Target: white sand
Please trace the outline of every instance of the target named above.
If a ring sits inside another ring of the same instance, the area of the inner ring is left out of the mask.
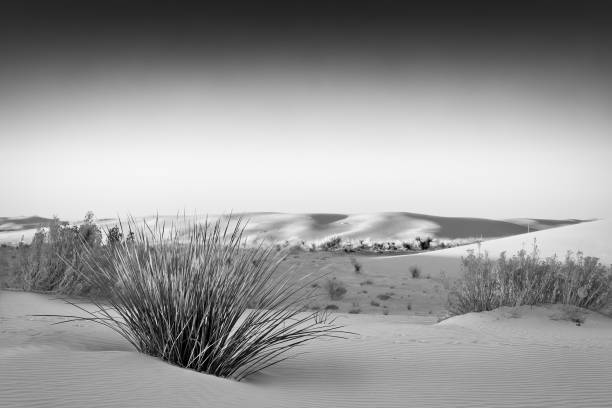
[[[558,312],[558,308],[521,308],[516,319],[506,310],[455,317],[435,325],[427,325],[415,318],[394,316],[340,315],[340,321],[357,334],[345,340],[320,340],[304,348],[309,353],[292,359],[240,383],[178,368],[132,350],[128,344],[111,331],[89,323],[49,324],[56,319],[27,316],[38,313],[73,313],[72,307],[42,295],[0,291],[0,407],[7,407],[264,407],[609,407],[612,400],[612,319],[590,313],[585,324],[579,327],[570,322],[550,320],[549,316]]]
[[[516,220],[496,220],[471,218],[428,216],[430,215],[397,212],[388,212],[384,213],[350,214],[297,214],[275,213],[247,213],[242,215],[249,220],[245,233],[249,240],[262,239],[274,242],[320,241],[335,236],[341,236],[345,239],[352,240],[370,239],[376,241],[411,240],[418,236],[423,237],[429,236],[445,239],[465,239],[477,237],[498,237],[514,235],[527,231],[526,221],[522,219]],[[30,228],[11,231],[0,231],[0,243],[18,243],[22,238],[29,243],[36,229]],[[532,229],[543,229],[560,224],[556,221],[548,224],[544,222],[532,223]],[[102,226],[109,227],[117,224],[117,219],[107,219],[97,222]],[[3,222],[15,228],[20,226],[18,219],[3,218]],[[176,221],[176,216],[161,216],[160,219],[168,224]],[[138,222],[145,220],[150,223],[154,222],[155,217],[136,217]],[[219,215],[211,215],[208,220],[215,221]],[[204,217],[198,217],[202,222]]]
[[[485,241],[479,245],[474,244],[418,254],[378,257],[363,257],[359,260],[365,268],[389,275],[406,276],[409,272],[409,268],[414,265],[422,268],[422,273],[437,277],[442,271],[450,278],[459,276],[461,261],[461,257],[467,255],[469,250],[488,252],[490,257],[495,258],[504,251],[510,256],[523,249],[531,252],[535,238],[539,248],[540,256],[545,257],[556,255],[560,258],[564,258],[568,250],[573,252],[582,251],[585,256],[596,256],[605,265],[612,264],[612,220],[599,220],[574,225],[570,225],[551,229]]]

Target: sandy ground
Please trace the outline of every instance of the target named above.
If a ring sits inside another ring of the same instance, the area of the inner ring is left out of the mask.
[[[348,291],[342,301],[331,301],[323,291],[318,308],[334,303],[339,307],[338,320],[353,334],[344,339],[318,340],[302,348],[306,353],[255,375],[240,383],[179,368],[134,351],[122,338],[104,327],[82,322],[53,325],[59,319],[32,316],[36,314],[75,314],[75,309],[59,300],[43,295],[0,290],[0,407],[211,407],[575,407],[609,407],[612,400],[612,319],[593,312],[587,312],[585,323],[580,326],[561,318],[565,314],[560,306],[505,308],[490,312],[453,317],[437,323],[444,310],[446,295],[445,280],[459,277],[458,262],[468,248],[462,247],[410,256],[378,257],[356,257],[363,269],[356,273],[350,256],[330,253],[295,252],[282,266],[297,276],[312,272],[326,273],[347,283]],[[484,242],[481,247],[494,255],[503,250],[513,253],[537,238],[544,255],[564,254],[567,249],[580,249],[609,263],[611,225],[610,221],[597,221]],[[421,268],[421,278],[411,278],[410,266]],[[360,314],[345,313],[356,307],[360,308]],[[384,300],[378,297],[386,294],[390,297]]]
[[[338,252],[313,252],[294,251],[281,266],[281,272],[290,274],[296,280],[310,273],[322,277],[316,290],[318,296],[307,305],[312,309],[331,307],[337,307],[339,312],[354,312],[358,313],[442,317],[447,316],[447,301],[449,291],[461,276],[461,257],[468,255],[469,250],[479,251],[478,244],[408,255],[378,256],[363,256]],[[510,256],[523,249],[530,251],[535,238],[543,258],[557,254],[562,259],[568,250],[582,250],[585,255],[598,256],[603,264],[612,263],[612,221],[601,220],[481,242],[480,250],[495,258],[504,250]],[[340,299],[333,301],[325,290],[325,280],[334,278],[346,285],[347,293]],[[421,277],[413,278],[411,272],[412,267],[418,268]],[[354,261],[361,266],[358,273],[354,266]]]
[[[43,295],[3,291],[0,297],[0,407],[7,407],[244,407],[609,407],[612,396],[609,380],[612,376],[612,319],[590,312],[582,326],[563,320],[553,320],[560,311],[558,307],[527,307],[460,316],[435,324],[426,318],[388,315],[339,315],[340,321],[354,334],[345,339],[321,340],[304,347],[305,354],[268,369],[240,383],[182,369],[136,352],[112,331],[89,323],[51,324],[57,319],[30,316],[37,313],[56,314],[74,313],[70,306]]]

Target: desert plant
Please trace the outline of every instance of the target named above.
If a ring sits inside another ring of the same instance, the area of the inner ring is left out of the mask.
[[[377,297],[377,298],[383,301],[385,301],[391,298],[394,294],[395,293],[390,292],[386,292],[388,293],[380,294]]]
[[[334,277],[335,278],[329,279],[325,282],[324,288],[329,295],[332,300],[339,300],[343,298],[347,291],[347,289],[344,283]]]
[[[47,227],[39,229],[35,234],[30,244],[20,243],[18,249],[19,259],[13,271],[13,280],[14,285],[30,291],[41,291],[77,295],[88,294],[92,289],[81,276],[84,267],[83,258],[89,256],[101,257],[102,248],[101,231],[93,222],[93,214],[89,212],[81,226],[71,226],[61,222],[56,216],[52,219]],[[91,250],[86,253],[81,249],[87,247]]]
[[[108,290],[109,295],[104,303],[92,300],[99,310],[91,311],[68,301],[83,312],[85,316],[64,316],[69,319],[95,322],[111,328],[140,351],[179,366],[222,377],[231,377],[239,380],[287,358],[286,354],[307,341],[325,336],[339,336],[340,328],[324,312],[300,313],[312,293],[308,288],[311,281],[295,287],[286,276],[274,278],[274,273],[286,254],[278,254],[273,246],[248,248],[244,244],[242,219],[235,222],[228,218],[223,225],[221,219],[214,223],[182,220],[184,224],[180,229],[173,225],[168,228],[157,219],[153,225],[136,223],[133,219],[128,220],[128,227],[133,233],[133,240],[113,246],[109,265],[98,263],[95,257],[88,258],[88,268],[93,272],[84,276],[93,286]],[[251,304],[256,304],[258,309],[248,309]]]
[[[458,288],[448,296],[452,313],[462,313],[490,310],[502,306],[532,305],[550,303],[560,303],[595,310],[600,310],[609,303],[612,292],[612,271],[599,263],[596,257],[584,257],[579,251],[575,256],[568,253],[563,263],[555,257],[543,259],[539,257],[537,246],[534,242],[533,250],[529,253],[523,249],[509,259],[503,252],[496,261],[489,259],[488,254],[470,252],[463,260],[464,274]]]
[[[351,257],[350,259],[353,266],[356,274],[360,274],[362,270],[362,266],[355,258]]]
[[[422,250],[426,250],[430,249],[433,239],[430,237],[428,237],[423,240],[419,237],[416,237],[415,240],[417,249]]]
[[[342,241],[341,237],[337,236],[333,236],[326,240],[321,243],[321,247],[322,249],[327,251],[334,250],[339,248]]]

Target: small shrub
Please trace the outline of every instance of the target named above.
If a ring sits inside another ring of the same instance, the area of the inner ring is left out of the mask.
[[[378,307],[380,306],[380,303],[377,302],[373,300],[370,302],[371,306]]]
[[[355,258],[351,257],[350,259],[353,266],[356,274],[360,274],[362,271],[362,266]]]
[[[325,310],[337,310],[340,308],[336,305],[334,304],[330,304],[325,307]]]
[[[332,237],[325,241],[321,244],[322,249],[328,251],[332,250],[339,249],[342,241],[341,237],[337,236],[333,237]]]
[[[371,280],[367,280],[360,283],[361,286],[368,285],[373,285],[374,282]]]
[[[347,292],[347,289],[344,283],[334,278],[332,279],[328,279],[325,284],[325,289],[329,295],[332,300],[341,300]]]
[[[426,250],[430,249],[433,239],[430,237],[427,238],[423,240],[422,241],[420,237],[418,237],[415,239],[418,249],[422,250]]]
[[[388,293],[380,294],[377,297],[377,298],[383,301],[385,301],[391,298],[394,294],[395,293],[390,292],[386,292]]]
[[[413,304],[409,303],[407,305],[407,310],[412,310],[412,305]]]
[[[413,279],[417,279],[420,278],[421,274],[420,269],[416,266],[411,266],[410,268],[410,272]]]

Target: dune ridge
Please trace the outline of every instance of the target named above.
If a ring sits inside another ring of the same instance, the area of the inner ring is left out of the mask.
[[[380,241],[399,240],[411,240],[418,236],[445,239],[494,238],[526,233],[530,224],[530,231],[541,230],[576,223],[580,220],[496,220],[480,218],[452,217],[445,217],[405,212],[396,212],[348,214],[307,213],[303,214],[271,213],[260,212],[236,214],[248,220],[245,236],[250,240],[264,240],[274,242],[320,241],[333,236],[340,236],[348,240],[357,240],[366,239]],[[5,217],[0,220],[7,228],[0,231],[0,243],[17,243],[23,238],[26,242],[30,241],[38,226],[49,221],[40,217],[28,219],[27,223]],[[117,225],[117,218],[97,220],[98,224],[105,227]],[[160,220],[169,224],[176,221],[176,216],[159,216]],[[137,221],[155,222],[155,216],[136,217]],[[216,220],[223,215],[210,215],[209,220]],[[204,221],[205,217],[198,217],[199,221]],[[187,219],[194,218],[188,215]]]

